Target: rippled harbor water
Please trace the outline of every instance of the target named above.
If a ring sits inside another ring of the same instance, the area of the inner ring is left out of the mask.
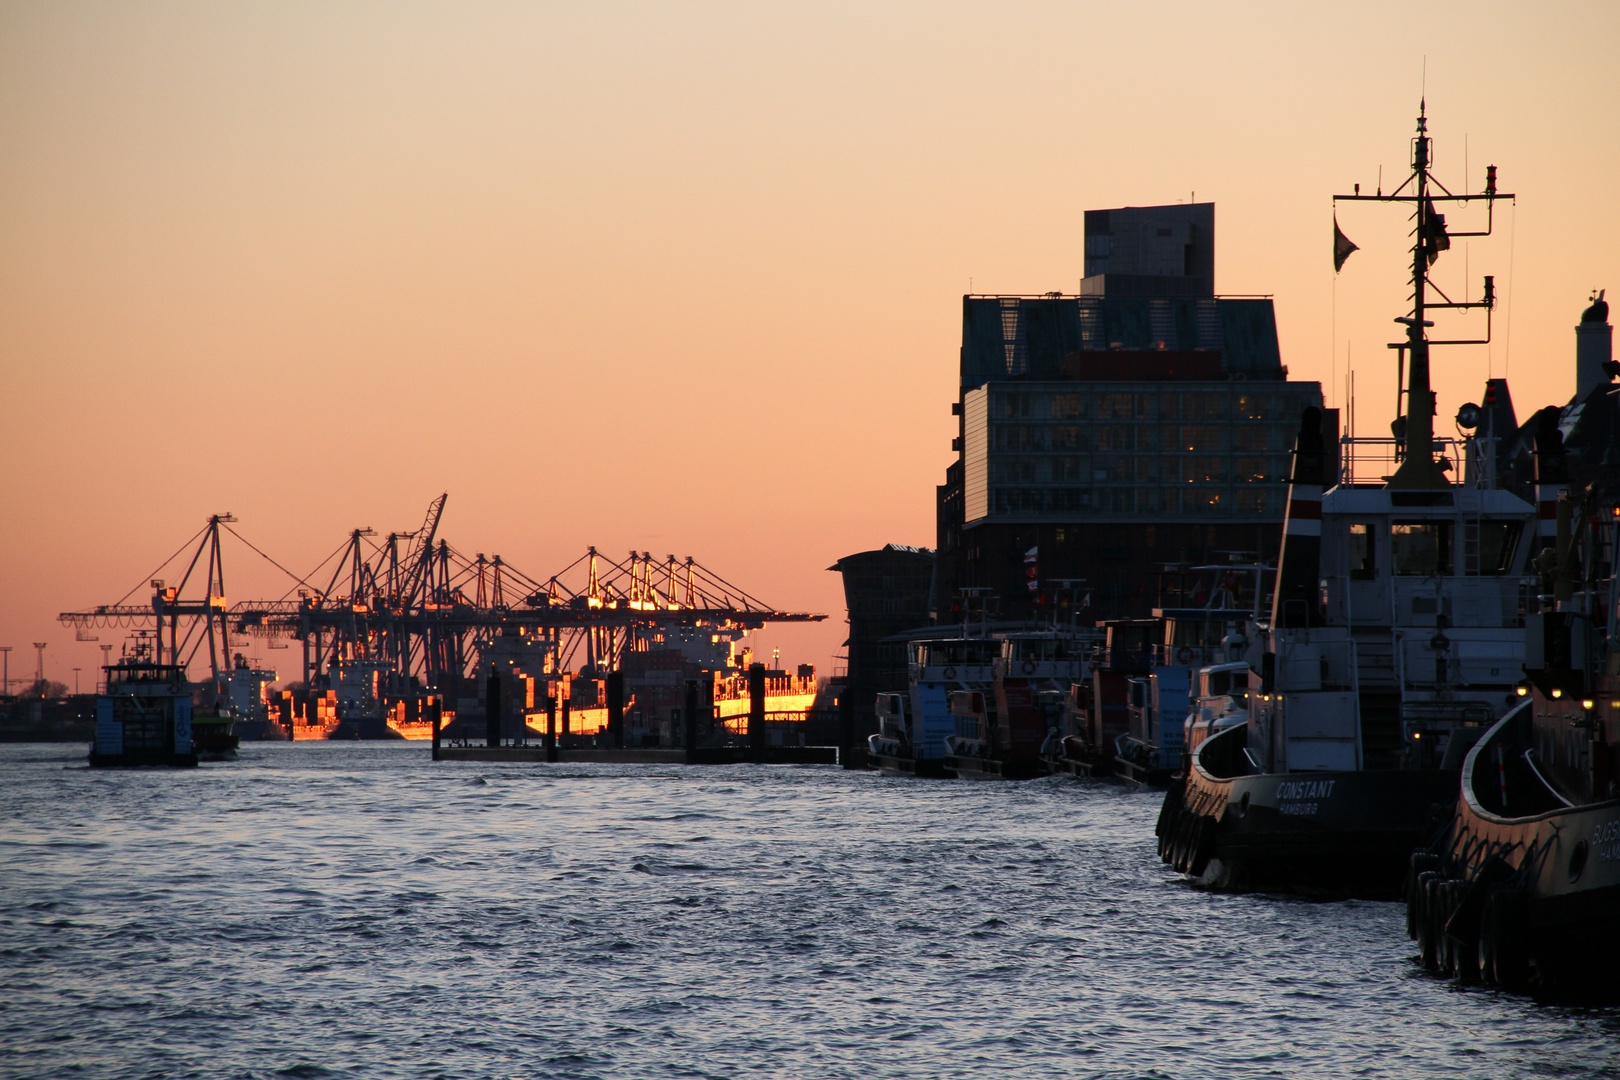
[[[984,1077],[1405,1077],[1608,1076],[1620,1072],[1620,1013],[1549,1009],[1493,992],[1460,991],[1415,969],[1398,905],[1205,895],[1178,883],[1153,854],[1158,796],[1070,778],[1011,785],[894,780],[830,768],[432,764],[420,744],[252,744],[239,761],[186,771],[87,771],[78,746],[0,746],[0,1075],[20,1077]]]

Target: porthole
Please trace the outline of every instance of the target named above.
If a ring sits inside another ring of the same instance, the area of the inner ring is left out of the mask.
[[[1580,840],[1575,846],[1571,854],[1569,865],[1569,881],[1574,884],[1580,877],[1584,869],[1588,854],[1588,843],[1584,840]]]

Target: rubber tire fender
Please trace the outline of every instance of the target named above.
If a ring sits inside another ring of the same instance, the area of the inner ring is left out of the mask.
[[[1508,992],[1523,993],[1530,988],[1532,976],[1528,932],[1528,901],[1523,892],[1509,885],[1500,885],[1493,888],[1487,898],[1482,933],[1488,928],[1491,935],[1492,966],[1496,984]]]
[[[1184,816],[1178,833],[1175,854],[1176,859],[1175,868],[1178,872],[1186,873],[1189,868],[1197,832],[1202,815],[1188,813]]]
[[[1207,816],[1199,816],[1188,871],[1193,877],[1202,877],[1214,852],[1219,824],[1215,818]]]
[[[1161,838],[1169,834],[1173,828],[1173,824],[1185,806],[1184,793],[1186,781],[1184,777],[1167,789],[1155,827],[1155,834]]]
[[[1438,972],[1440,965],[1439,944],[1435,932],[1434,909],[1436,905],[1435,891],[1440,879],[1439,872],[1430,870],[1419,873],[1417,881],[1417,939],[1420,964],[1430,972]]]
[[[1421,895],[1417,887],[1418,876],[1425,871],[1439,870],[1440,856],[1432,851],[1420,850],[1412,853],[1405,882],[1403,888],[1403,897],[1406,903],[1406,929],[1409,939],[1416,940],[1418,936],[1418,914],[1421,908]]]

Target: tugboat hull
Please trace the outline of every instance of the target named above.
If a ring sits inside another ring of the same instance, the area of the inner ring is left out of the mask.
[[[1530,703],[1493,726],[1469,755],[1449,836],[1438,850],[1412,855],[1407,899],[1409,932],[1419,943],[1421,961],[1432,971],[1549,999],[1595,1003],[1620,1000],[1613,973],[1620,968],[1620,940],[1614,933],[1615,914],[1620,911],[1620,798],[1509,817],[1495,811],[1506,795],[1510,805],[1548,799],[1550,790],[1524,765]]]
[[[1041,759],[1013,759],[1003,760],[978,757],[948,756],[943,759],[945,766],[953,771],[960,778],[974,780],[1028,780],[1048,773],[1047,763]]]
[[[1450,810],[1458,781],[1457,771],[1425,770],[1330,771],[1221,777],[1203,766],[1205,752],[1229,757],[1243,749],[1244,724],[1210,738],[1195,757],[1191,772],[1167,793],[1158,829],[1161,858],[1205,887],[1225,891],[1285,891],[1303,894],[1398,899],[1412,848],[1430,835]]]
[[[886,775],[896,775],[915,776],[921,778],[953,778],[957,774],[948,766],[943,758],[928,758],[920,759],[880,753],[868,754],[868,763],[874,765]]]

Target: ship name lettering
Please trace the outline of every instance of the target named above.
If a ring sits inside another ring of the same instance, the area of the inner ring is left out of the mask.
[[[1318,812],[1319,804],[1313,801],[1292,801],[1278,803],[1278,814],[1290,816],[1313,816]]]
[[[1277,799],[1290,801],[1297,800],[1324,799],[1329,797],[1336,780],[1314,780],[1312,781],[1295,781],[1279,783],[1277,790]]]
[[[1620,840],[1620,821],[1610,821],[1601,823],[1595,827],[1592,838],[1593,845],[1605,844],[1613,841]]]

